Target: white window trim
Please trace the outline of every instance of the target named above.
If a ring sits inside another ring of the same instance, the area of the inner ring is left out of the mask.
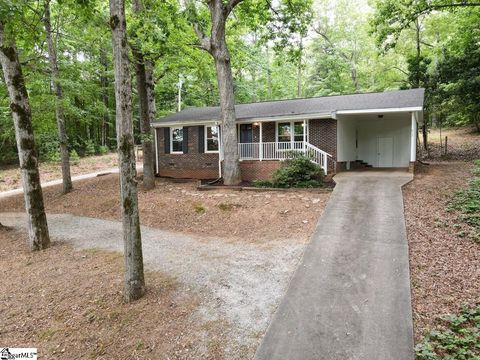
[[[183,126],[173,126],[175,127],[170,127],[170,154],[183,154]],[[176,129],[182,129],[182,150],[180,151],[174,151],[173,148],[173,130]]]
[[[298,120],[293,120],[291,121],[279,121],[275,123],[275,142],[278,143],[283,142],[281,143],[288,142],[295,142],[295,135],[294,124],[297,122],[303,122]],[[292,136],[291,136],[289,141],[279,141],[278,138],[278,127],[279,123],[290,123],[290,128],[292,131]],[[307,140],[307,129],[306,120],[305,122],[305,126],[303,126],[303,139],[302,141],[306,142]]]
[[[219,150],[208,150],[208,136],[207,127],[218,127],[218,146],[220,150],[220,126],[218,125],[205,125],[204,128],[204,152],[207,153],[219,153]]]

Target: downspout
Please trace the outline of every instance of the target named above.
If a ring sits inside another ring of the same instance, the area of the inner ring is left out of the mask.
[[[219,174],[218,179],[217,181],[221,179],[222,177],[222,167],[223,149],[223,145],[221,129],[218,123],[219,122],[215,122],[215,125],[218,126],[219,132],[219,153],[218,168]]]

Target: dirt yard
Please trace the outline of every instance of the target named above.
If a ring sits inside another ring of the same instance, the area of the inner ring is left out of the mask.
[[[459,221],[457,213],[447,212],[447,202],[452,193],[459,188],[466,186],[471,175],[472,163],[458,161],[456,162],[433,162],[428,166],[419,166],[414,180],[404,188],[405,213],[409,245],[415,338],[417,342],[423,333],[437,324],[439,316],[449,313],[457,313],[463,304],[474,304],[480,300],[480,245],[468,237],[462,237],[463,231],[468,234],[472,230]]]
[[[0,240],[2,263],[0,274],[3,289],[0,298],[0,316],[2,320],[0,328],[0,344],[12,346],[38,347],[40,359],[186,359],[209,353],[209,359],[220,359],[218,345],[220,327],[201,327],[192,317],[198,306],[197,296],[193,291],[179,290],[177,282],[168,275],[158,272],[146,273],[147,296],[132,304],[122,303],[123,278],[121,254],[102,251],[76,251],[64,242],[55,242],[49,250],[33,253],[28,251],[24,232],[0,230]],[[199,344],[207,348],[198,348]]]
[[[421,157],[428,161],[431,160],[471,160],[480,159],[480,133],[477,132],[475,127],[465,127],[442,129],[430,129],[428,138],[429,144],[429,150],[428,155],[422,148],[418,148],[421,152]],[[445,137],[448,138],[447,143],[446,154],[445,151]]]
[[[300,242],[306,242],[314,230],[318,219],[329,197],[330,193],[318,193],[306,191],[287,192],[215,190],[211,191],[198,191],[196,182],[184,183],[175,183],[168,180],[157,179],[155,190],[149,192],[139,191],[139,205],[142,224],[161,229],[197,235],[221,237],[228,241],[233,240],[262,242],[272,240],[290,238]],[[121,220],[120,216],[118,175],[108,175],[76,183],[74,192],[62,196],[59,186],[43,189],[47,213],[64,213],[113,220]],[[0,212],[24,212],[23,196],[19,195],[0,201]]]
[[[71,164],[71,172],[72,176],[79,175],[106,169],[117,167],[117,153],[106,154],[108,155],[85,157]],[[22,187],[20,171],[18,166],[3,167],[5,168],[0,167],[0,192],[14,189]],[[61,168],[60,163],[41,163],[39,168],[42,182],[61,179]]]
[[[223,189],[198,192],[196,183],[179,183],[157,178],[157,188],[150,192],[139,191],[139,202],[142,224],[171,233],[157,239],[163,247],[148,251],[146,267],[162,273],[150,272],[147,279],[148,292],[147,297],[132,305],[121,304],[122,272],[120,256],[100,251],[75,250],[65,242],[58,242],[45,252],[31,254],[26,250],[24,234],[0,231],[0,245],[9,260],[2,265],[1,276],[9,280],[4,286],[10,290],[0,297],[0,316],[10,324],[5,330],[0,329],[0,343],[32,345],[39,346],[41,353],[53,354],[50,358],[87,358],[108,359],[124,357],[134,359],[241,359],[252,358],[261,336],[265,330],[323,210],[330,195],[324,192],[238,191]],[[75,183],[75,191],[63,196],[58,186],[44,189],[47,212],[111,220],[120,220],[118,175],[107,175]],[[0,200],[0,212],[24,212],[22,195]],[[144,229],[144,246],[151,250],[152,234]],[[81,238],[82,231],[72,227],[70,232]],[[152,266],[152,256],[161,261],[159,267]],[[111,236],[120,226],[109,229],[102,227]],[[33,299],[32,294],[40,294],[40,300]],[[56,229],[52,234],[62,240]],[[185,233],[193,238],[185,240]],[[73,244],[72,239],[64,239]]]

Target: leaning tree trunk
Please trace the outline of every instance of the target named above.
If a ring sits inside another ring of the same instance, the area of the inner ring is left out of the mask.
[[[4,29],[4,23],[0,21],[0,60],[10,99],[10,106],[12,113],[14,123],[21,173],[23,182],[25,205],[28,219],[29,245],[32,250],[40,250],[50,247],[50,241],[38,168],[38,163],[33,132],[31,111],[29,103],[28,96],[15,42],[10,40],[12,35],[6,36]]]
[[[110,0],[110,24],[112,31],[112,37],[114,60],[115,82],[116,116],[117,139],[120,173],[120,187],[123,222],[124,253],[125,265],[125,301],[130,302],[142,297],[145,289],[141,235],[139,218],[137,189],[133,135],[132,112],[132,93],[129,69],[128,49],[126,33],[125,6],[124,0]]]
[[[70,158],[68,148],[68,141],[65,128],[65,122],[63,100],[63,93],[60,81],[58,65],[56,51],[52,37],[50,7],[50,0],[45,0],[44,27],[45,27],[46,37],[48,47],[49,61],[51,73],[51,78],[56,98],[56,118],[60,149],[62,173],[63,185],[63,193],[68,193],[73,189],[70,170]]]
[[[155,188],[155,183],[153,157],[153,146],[151,126],[151,121],[152,111],[150,107],[152,103],[151,97],[153,96],[153,91],[148,87],[153,86],[153,77],[151,64],[147,67],[146,61],[142,52],[133,45],[132,49],[135,61],[136,73],[136,82],[139,101],[140,117],[140,128],[142,145],[143,159],[143,189],[148,190]],[[132,3],[132,11],[138,16],[142,14],[143,6],[140,0],[134,0]],[[147,76],[147,70],[149,73]]]

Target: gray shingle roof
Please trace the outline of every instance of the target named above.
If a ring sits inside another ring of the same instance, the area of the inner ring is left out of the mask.
[[[356,110],[416,107],[423,107],[424,99],[424,89],[412,89],[384,92],[344,95],[320,97],[271,101],[243,104],[236,104],[236,110],[237,120],[279,116],[285,116],[304,115],[322,113],[328,113],[343,110]],[[208,120],[215,120],[220,119],[220,107],[210,107],[188,108],[180,112],[168,115],[155,121],[155,123],[186,122],[194,122]]]

